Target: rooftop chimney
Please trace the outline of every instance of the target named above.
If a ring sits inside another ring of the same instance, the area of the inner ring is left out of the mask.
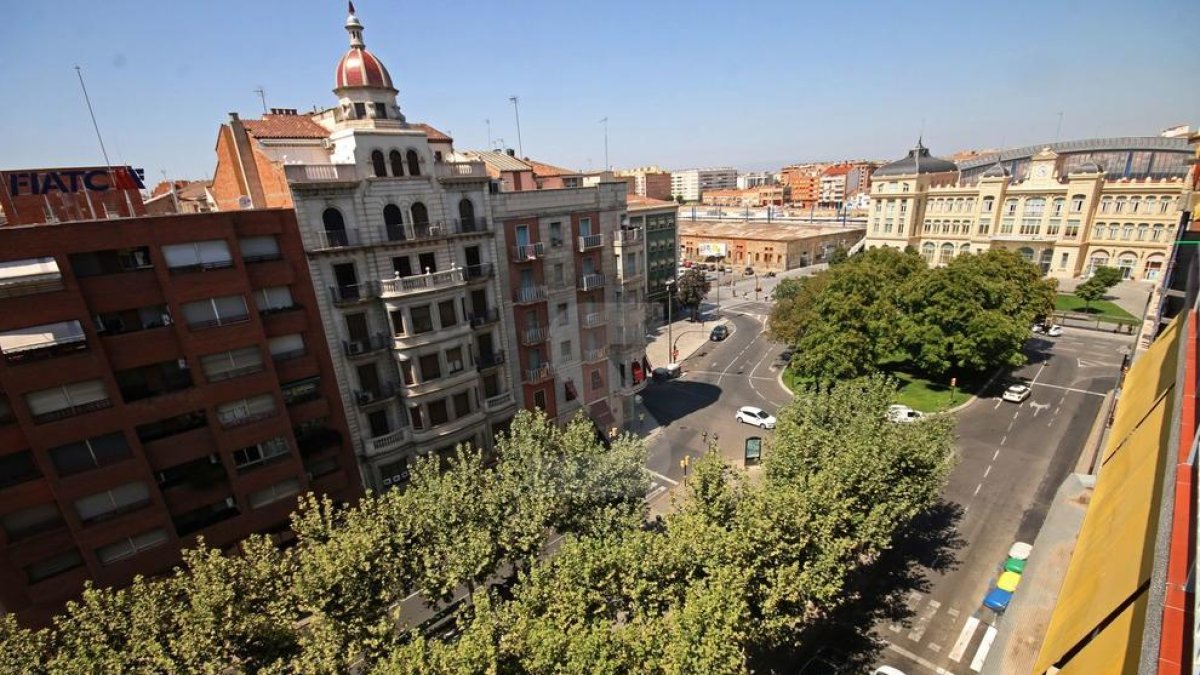
[[[508,156],[516,158],[515,157],[515,149],[508,148],[506,152]]]

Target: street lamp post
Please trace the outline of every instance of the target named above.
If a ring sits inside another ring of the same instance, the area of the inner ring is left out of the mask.
[[[675,279],[670,279],[666,281],[667,293],[667,308],[668,330],[668,363],[674,363],[673,355],[672,322],[673,288],[675,284]]]

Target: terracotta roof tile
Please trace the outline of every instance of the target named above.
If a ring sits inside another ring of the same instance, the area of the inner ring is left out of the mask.
[[[541,177],[571,176],[580,174],[580,172],[567,169],[525,158],[524,161],[530,165],[535,175]]]
[[[414,123],[410,126],[423,130],[426,134],[429,141],[436,142],[452,142],[453,140],[450,136],[427,124],[421,123]]]
[[[675,206],[674,202],[645,197],[631,193],[627,195],[627,206],[631,208],[650,208],[670,206]]]
[[[245,128],[249,134],[258,138],[325,138],[329,137],[329,131],[304,115],[291,115],[265,114],[261,120],[242,120]]]

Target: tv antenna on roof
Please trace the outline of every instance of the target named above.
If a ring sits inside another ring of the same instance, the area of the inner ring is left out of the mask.
[[[252,91],[258,94],[262,103],[264,115],[268,110],[265,100],[265,88],[261,85],[260,85]]]

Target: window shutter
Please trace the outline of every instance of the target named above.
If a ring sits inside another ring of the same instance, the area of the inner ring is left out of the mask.
[[[199,261],[202,265],[228,265],[232,263],[231,253],[225,240],[213,240],[209,241],[197,242],[196,246],[198,251]]]
[[[81,405],[97,401],[107,400],[108,396],[102,380],[97,379],[74,383],[65,386],[67,397],[71,405]]]
[[[290,334],[270,339],[268,344],[270,352],[272,356],[295,351],[303,350],[305,346],[301,334]]]
[[[239,248],[243,258],[252,259],[264,259],[279,256],[279,249],[275,236],[263,236],[242,238],[238,240]]]
[[[216,307],[217,314],[222,320],[240,316],[245,316],[247,313],[245,298],[239,295],[234,296],[228,296],[214,299],[214,303]]]
[[[187,303],[182,306],[183,312],[187,323],[192,324],[204,323],[216,319],[216,314],[211,300],[204,300]]]
[[[197,265],[200,261],[197,249],[195,243],[188,243],[184,244],[168,245],[162,247],[162,252],[169,268],[178,268]]]

